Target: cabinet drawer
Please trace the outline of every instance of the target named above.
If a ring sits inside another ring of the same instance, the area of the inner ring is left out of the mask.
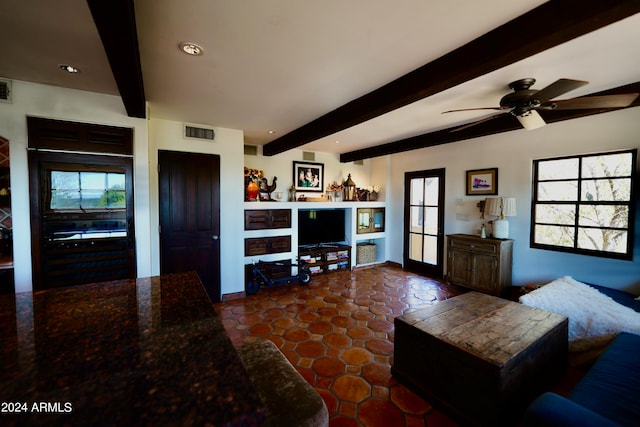
[[[489,243],[490,242],[485,243],[481,242],[458,239],[450,239],[450,245],[451,249],[464,250],[476,252],[480,253],[495,254],[497,253],[497,245]]]
[[[275,237],[245,238],[245,256],[250,256],[286,252],[291,252],[291,236],[277,236]]]
[[[245,230],[262,230],[266,229],[289,228],[291,227],[291,209],[274,209],[272,210],[245,210],[244,217],[245,215]]]

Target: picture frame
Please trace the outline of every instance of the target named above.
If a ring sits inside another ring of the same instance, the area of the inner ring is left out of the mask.
[[[304,162],[293,161],[293,181],[296,192],[324,192],[324,163]]]
[[[488,168],[484,169],[470,170],[466,171],[466,195],[498,195],[498,168]]]

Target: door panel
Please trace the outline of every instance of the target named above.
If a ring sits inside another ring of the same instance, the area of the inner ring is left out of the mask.
[[[434,277],[441,278],[443,273],[443,261],[444,239],[443,232],[444,226],[443,222],[444,188],[444,168],[425,171],[405,173],[405,225],[404,248],[404,265],[406,269]]]
[[[160,237],[161,273],[192,271],[197,272],[211,300],[215,302],[220,300],[220,179],[219,174],[220,156],[212,155],[164,151],[159,151],[160,221]]]

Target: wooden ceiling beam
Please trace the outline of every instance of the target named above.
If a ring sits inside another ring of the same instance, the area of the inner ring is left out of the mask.
[[[264,145],[263,154],[269,156],[284,152],[361,123],[498,69],[640,12],[640,2],[636,0],[551,0],[538,7],[435,60],[298,128]]]
[[[146,118],[146,105],[136,26],[134,0],[86,0],[90,9],[97,28],[122,100],[129,117]]]
[[[340,161],[347,162],[403,152],[423,148],[495,134],[516,130],[524,130],[516,118],[509,114],[505,114],[492,120],[455,132],[451,131],[460,127],[460,125],[445,129],[363,149],[341,154]],[[598,109],[566,110],[556,110],[538,111],[547,124],[613,111],[623,108],[600,108]],[[590,94],[585,96],[592,96],[636,93],[640,93],[640,81],[608,90]],[[632,108],[640,105],[640,96],[629,106],[624,108]]]

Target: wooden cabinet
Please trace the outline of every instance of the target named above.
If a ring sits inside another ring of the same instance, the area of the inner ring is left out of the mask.
[[[0,167],[0,208],[11,208],[10,194],[9,190],[11,186],[10,181],[10,168],[6,167]]]
[[[323,274],[339,270],[350,269],[351,263],[351,246],[345,245],[333,245],[331,246],[323,246],[311,248],[300,247],[298,254],[300,262],[306,263],[309,267],[310,272],[314,275],[319,274]]]
[[[512,283],[512,257],[513,239],[503,239],[481,238],[479,236],[460,234],[448,235],[447,279],[450,283],[497,296],[503,295]]]
[[[371,233],[378,232],[383,232],[385,228],[385,208],[357,208],[357,234]]]
[[[291,209],[270,209],[268,210],[245,210],[244,214],[245,216],[245,230],[261,230],[268,229],[291,228]]]

